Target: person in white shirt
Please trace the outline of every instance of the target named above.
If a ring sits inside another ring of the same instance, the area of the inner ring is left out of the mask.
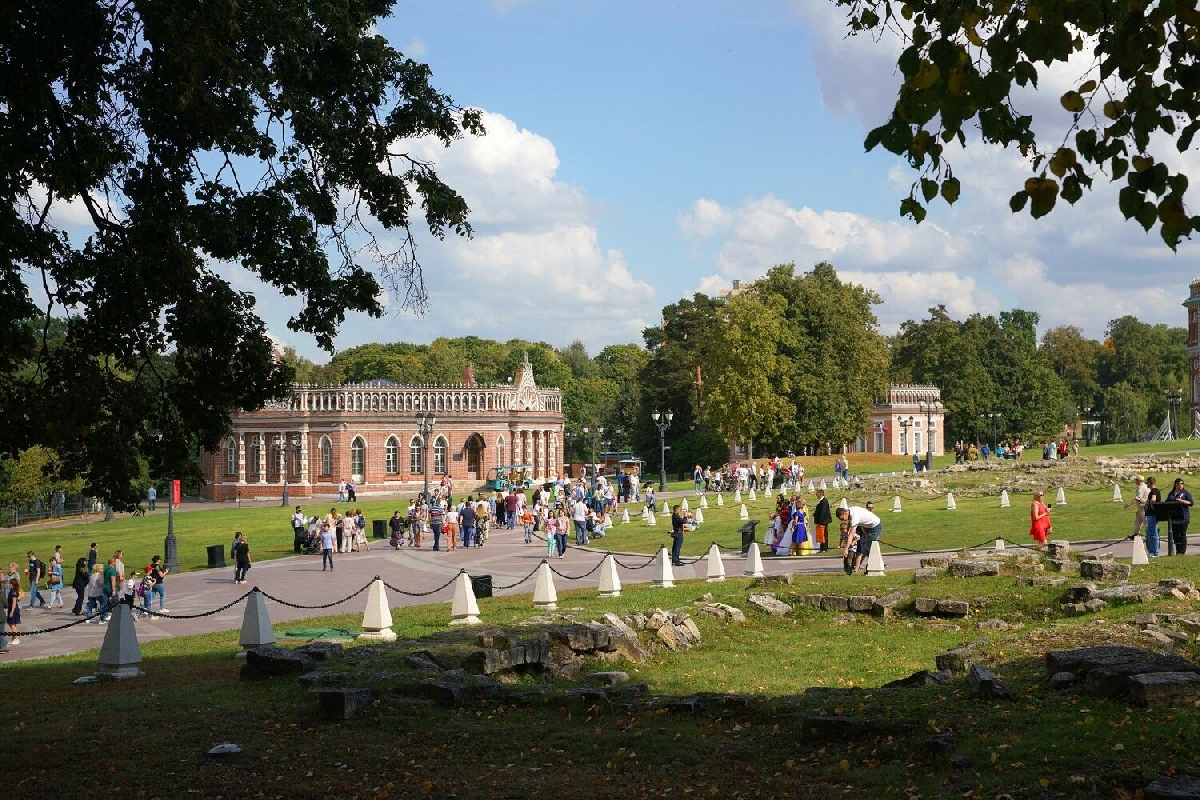
[[[1133,522],[1133,536],[1137,536],[1140,532],[1145,522],[1146,514],[1146,504],[1150,494],[1150,488],[1144,481],[1142,475],[1135,475],[1133,480],[1135,485],[1135,494],[1132,500],[1123,505],[1126,509],[1131,503],[1135,505],[1135,514]]]
[[[858,553],[854,567],[855,571],[865,562],[874,543],[879,541],[883,524],[877,515],[865,508],[857,506],[850,506],[846,508],[838,508],[835,514],[839,520],[847,522],[850,527],[849,532],[852,538],[856,532],[859,536]]]
[[[574,501],[572,520],[574,525],[576,537],[576,544],[579,546],[587,545],[588,541],[586,528],[587,514],[588,508],[581,498]]]
[[[294,552],[299,554],[302,550],[302,546],[307,537],[307,518],[300,506],[296,506],[295,511],[291,518],[291,522],[294,532]]]

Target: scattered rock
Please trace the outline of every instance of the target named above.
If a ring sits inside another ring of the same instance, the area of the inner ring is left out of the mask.
[[[833,624],[840,626],[852,625],[856,623],[857,619],[853,613],[841,613],[835,615],[832,620]]]
[[[438,660],[434,654],[427,650],[420,650],[405,654],[404,661],[406,665],[418,670],[429,672],[435,672],[440,671],[445,668]]]
[[[602,616],[603,622],[621,636],[636,640],[637,638],[637,632],[616,614],[609,612]]]
[[[937,598],[916,597],[914,601],[914,606],[917,612],[921,614],[931,615],[936,612],[937,604]]]
[[[1144,788],[1143,800],[1195,800],[1200,797],[1200,777],[1177,774],[1161,775]]]
[[[1093,613],[1099,611],[1108,606],[1105,600],[1095,597],[1082,604],[1087,611]]]
[[[821,611],[834,612],[846,612],[850,610],[848,598],[836,595],[823,595],[820,605]]]
[[[727,619],[735,622],[742,623],[746,621],[745,614],[738,608],[721,603],[711,603],[697,608],[697,613],[721,619]]]
[[[1050,564],[1053,569],[1063,574],[1070,575],[1080,575],[1080,562],[1068,558],[1056,559],[1051,559]]]
[[[930,582],[936,580],[938,576],[936,569],[931,567],[924,567],[915,571],[913,578],[914,583],[921,583]]]
[[[1183,591],[1191,591],[1196,588],[1194,581],[1188,579],[1178,578],[1167,578],[1160,580],[1158,584],[1161,588],[1168,589],[1179,589]]]
[[[951,576],[964,578],[999,575],[1000,567],[996,561],[986,560],[957,560],[950,565],[949,570]]]
[[[647,624],[647,619],[645,615],[639,612],[635,612],[622,619],[634,630],[640,631],[645,629]]]
[[[243,679],[262,679],[311,671],[317,662],[313,657],[295,650],[275,645],[265,645],[247,651],[246,662],[241,666],[240,674]]]
[[[1172,645],[1174,641],[1171,637],[1158,630],[1152,629],[1144,629],[1139,634],[1141,637],[1160,645]]]
[[[978,626],[981,630],[1000,631],[1008,630],[1011,627],[1009,623],[1001,619],[996,618],[992,618],[979,623]]]
[[[1179,706],[1193,707],[1196,701],[1200,699],[1200,675],[1195,672],[1161,672],[1130,675],[1128,681],[1129,692],[1135,706],[1153,708]]]
[[[313,691],[318,703],[318,718],[323,721],[335,722],[350,719],[364,706],[370,702],[371,693],[369,688],[326,688]]]
[[[872,605],[871,609],[871,613],[876,616],[881,616],[885,617],[890,616],[894,607],[906,600],[908,596],[907,592],[901,590],[897,590],[875,600]]]
[[[953,648],[935,657],[935,663],[939,671],[946,671],[955,673],[964,672],[973,664],[975,655],[973,647],[968,644]]]
[[[296,652],[305,654],[319,661],[338,659],[344,655],[344,648],[340,643],[324,641],[317,641],[308,643],[296,649]]]
[[[906,677],[884,684],[882,688],[906,688],[931,686],[949,683],[952,677],[949,670],[941,670],[934,672],[927,670],[921,670]]]
[[[1077,679],[1073,673],[1068,671],[1054,673],[1049,679],[1049,684],[1051,688],[1057,691],[1065,690],[1075,685]]]
[[[967,675],[968,682],[977,695],[986,699],[1014,699],[1017,695],[1011,688],[1005,684],[991,671],[977,664],[972,664],[969,669]]]
[[[1080,563],[1080,573],[1081,577],[1110,581],[1124,581],[1129,579],[1131,572],[1131,564],[1109,562],[1097,560],[1085,560]]]
[[[944,616],[961,617],[965,617],[969,616],[969,605],[966,601],[950,599],[940,599],[936,605],[936,613]]]
[[[689,645],[684,636],[676,626],[671,624],[665,624],[658,627],[655,632],[656,638],[670,650],[675,651],[686,649]]]
[[[793,610],[791,606],[779,600],[773,596],[764,594],[750,594],[747,601],[752,605],[773,616],[781,616],[789,613]]]
[[[927,623],[921,628],[924,630],[930,632],[960,632],[961,628],[959,625],[951,623]]]
[[[791,585],[794,580],[794,573],[782,573],[780,574],[773,574],[755,578],[752,585],[756,587],[778,585]]]
[[[848,604],[850,612],[870,612],[876,600],[875,596],[857,595],[848,597]]]
[[[607,671],[591,673],[586,676],[588,680],[603,686],[616,686],[628,683],[629,679],[628,673],[621,671]]]
[[[948,568],[951,562],[956,559],[949,557],[927,557],[920,559],[920,564],[921,568],[935,569],[935,574],[937,569],[944,569]]]
[[[1141,603],[1148,602],[1156,598],[1159,590],[1154,586],[1145,584],[1124,584],[1099,590],[1093,592],[1091,596],[1108,602],[1122,603],[1127,602],[1137,602]]]

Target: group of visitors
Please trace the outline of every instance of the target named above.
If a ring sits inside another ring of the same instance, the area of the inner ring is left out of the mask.
[[[71,574],[75,600],[70,614],[85,617],[85,622],[103,624],[108,622],[116,605],[122,601],[133,607],[135,618],[153,615],[154,598],[158,597],[158,613],[170,613],[165,606],[166,594],[165,580],[170,571],[156,554],[142,570],[126,574],[123,550],[116,550],[111,558],[101,560],[97,543],[92,542],[87,555],[78,558]],[[7,645],[20,644],[20,627],[22,623],[22,602],[27,600],[23,610],[45,609],[55,611],[66,609],[63,594],[67,575],[62,545],[57,545],[46,563],[33,550],[27,552],[27,565],[23,571],[28,591],[22,590],[22,575],[16,562],[9,563],[4,579],[5,615]],[[0,636],[0,649],[6,649],[5,637]]]
[[[817,505],[810,511],[805,498],[798,491],[793,491],[790,498],[781,493],[776,497],[776,509],[771,515],[765,542],[770,553],[777,556],[794,555],[805,555],[828,550],[827,528],[832,521],[829,502],[823,489],[817,489]]]
[[[1124,505],[1127,509],[1132,503],[1135,507],[1132,536],[1138,536],[1145,529],[1145,544],[1148,556],[1154,558],[1160,556],[1161,543],[1158,525],[1161,520],[1167,527],[1166,533],[1168,556],[1187,554],[1187,532],[1190,521],[1190,510],[1195,502],[1183,478],[1176,478],[1164,500],[1155,477],[1134,475],[1135,493],[1133,499]]]
[[[503,519],[504,499],[497,503],[494,497],[476,499],[472,494],[456,505],[445,487],[440,487],[427,497],[423,494],[409,501],[405,514],[397,509],[389,521],[390,538],[389,542],[394,549],[405,547],[420,549],[424,547],[426,533],[430,536],[433,551],[441,551],[444,537],[446,550],[455,550],[459,547],[482,547],[486,542],[491,523],[498,518]]]

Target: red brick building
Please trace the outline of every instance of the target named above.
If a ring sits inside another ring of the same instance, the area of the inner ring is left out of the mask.
[[[297,385],[291,397],[254,412],[239,412],[232,415],[232,431],[218,452],[202,451],[201,464],[207,481],[200,494],[207,499],[222,501],[240,498],[282,497],[286,477],[290,497],[299,499],[336,493],[339,481],[353,480],[360,493],[388,493],[421,488],[427,460],[430,483],[436,484],[448,472],[460,489],[481,484],[489,468],[509,464],[530,464],[536,480],[561,473],[563,426],[561,392],[556,388],[538,388],[527,355],[509,384],[478,387],[469,368],[460,385],[402,385],[387,380],[327,387]],[[427,449],[420,436],[418,417],[432,414],[434,421]]]

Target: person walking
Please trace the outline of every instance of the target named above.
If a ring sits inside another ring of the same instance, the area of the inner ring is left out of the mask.
[[[62,598],[61,592],[63,588],[63,571],[61,562],[57,560],[52,559],[49,566],[49,574],[47,578],[47,583],[50,594],[49,607],[51,610],[64,607],[64,602]]]
[[[1145,523],[1146,529],[1146,543],[1148,557],[1158,557],[1160,546],[1157,516],[1157,505],[1162,499],[1161,492],[1157,487],[1155,478],[1151,476],[1146,478],[1146,484],[1149,489],[1145,505],[1146,515]]]
[[[681,559],[681,551],[684,539],[684,526],[688,518],[682,513],[680,504],[677,504],[672,507],[672,515],[671,519],[672,525],[671,535],[672,539],[671,558],[671,562],[673,566],[683,566]]]
[[[1044,494],[1043,490],[1037,490],[1030,508],[1031,524],[1030,535],[1037,543],[1036,549],[1040,551],[1045,549],[1048,537],[1052,532],[1052,525],[1047,507],[1044,501]]]
[[[151,596],[146,603],[147,611],[152,611],[152,599],[156,596],[159,602],[159,613],[169,613],[165,606],[166,597],[165,582],[165,577],[170,573],[170,569],[165,566],[160,555],[154,555],[151,560],[149,571],[154,580]]]
[[[574,525],[576,546],[586,546],[588,542],[586,527],[587,513],[587,507],[582,499],[576,499],[572,507],[572,520]]]
[[[6,598],[6,622],[10,645],[20,644],[19,633],[19,627],[21,623],[20,594],[20,582],[18,578],[11,578],[8,583]]]
[[[464,548],[470,548],[476,525],[476,506],[473,496],[469,496],[459,511],[459,522],[462,532]]]
[[[565,507],[559,506],[557,513],[555,541],[557,554],[560,559],[564,557],[567,549],[567,533],[568,529],[571,525],[571,520],[568,516]]]
[[[104,617],[105,610],[104,595],[104,566],[98,563],[93,565],[89,577],[87,592],[86,622],[91,623],[95,621],[102,623],[107,621]]]
[[[36,555],[32,550],[27,552],[28,564],[27,573],[30,587],[28,608],[33,609],[36,605],[42,607],[47,605],[45,598],[39,593],[39,583],[46,575],[46,565]]]
[[[327,521],[322,523],[322,527],[320,538],[322,553],[322,571],[333,570],[333,560],[332,556],[335,543],[335,538],[330,523]]]
[[[242,584],[246,582],[246,575],[251,566],[251,562],[250,549],[245,534],[241,532],[237,532],[236,537],[236,542],[234,546],[235,571],[234,580],[235,584]]]
[[[76,593],[76,600],[72,612],[73,615],[78,616],[82,614],[83,607],[85,602],[89,579],[89,571],[86,557],[80,557],[76,562],[72,585]]]

